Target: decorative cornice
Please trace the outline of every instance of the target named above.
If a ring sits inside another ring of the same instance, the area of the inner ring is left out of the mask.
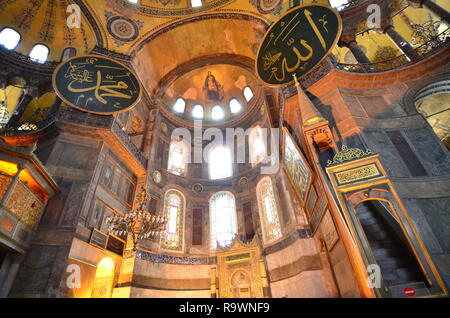
[[[334,156],[333,161],[329,160],[328,159],[327,166],[328,167],[329,167],[356,160],[358,159],[365,158],[376,154],[372,152],[372,151],[368,149],[364,151],[358,148],[349,148],[345,145],[342,145],[342,147],[341,151]]]

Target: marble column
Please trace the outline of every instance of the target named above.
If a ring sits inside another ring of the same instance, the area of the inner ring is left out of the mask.
[[[217,292],[218,294],[216,280],[216,267],[212,267],[211,270],[211,298],[216,298],[218,297]]]
[[[384,29],[384,33],[389,36],[389,37],[396,45],[408,58],[412,60],[413,59],[417,56],[415,51],[411,44],[407,41],[397,32],[393,26],[394,25],[389,25]]]
[[[10,291],[12,285],[15,279],[20,266],[20,265],[24,259],[24,255],[20,254],[16,254],[11,256],[11,262],[5,278],[1,283],[0,290],[0,298],[6,298],[8,295]]]
[[[354,39],[347,44],[347,46],[350,50],[354,56],[357,61],[362,64],[370,64],[371,62],[365,54],[364,52]]]
[[[410,4],[415,7],[422,7],[438,18],[448,26],[450,26],[450,14],[447,10],[431,0],[409,0]]]
[[[364,52],[358,44],[353,33],[345,32],[347,33],[342,34],[341,38],[340,39],[339,46],[344,46],[348,48],[352,53],[356,60],[362,67],[366,72],[367,70],[367,64],[370,64],[371,62]]]

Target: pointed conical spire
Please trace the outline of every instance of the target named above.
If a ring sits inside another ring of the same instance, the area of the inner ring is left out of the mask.
[[[294,73],[295,86],[296,85],[298,96],[298,100],[301,119],[302,125],[304,127],[310,126],[318,123],[319,122],[326,122],[326,120],[317,109],[309,98],[305,93],[300,85],[297,78]]]

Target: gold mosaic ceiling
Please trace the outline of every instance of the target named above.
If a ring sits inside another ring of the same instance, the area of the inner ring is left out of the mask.
[[[67,47],[74,47],[80,55],[91,51],[96,46],[96,37],[90,24],[83,13],[81,19],[80,28],[69,28],[66,22],[69,16],[67,9],[71,4],[75,4],[73,0],[0,0],[0,29],[7,27],[13,28],[21,34],[21,41],[16,50],[24,55],[28,55],[35,44],[39,43],[44,44],[50,48],[50,53],[49,60],[58,61],[61,59],[62,51]]]
[[[252,69],[257,50],[266,28],[290,7],[292,1],[283,0],[202,0],[204,6],[197,8],[190,8],[190,0],[140,0],[138,5],[132,4],[124,0],[0,0],[0,29],[7,26],[14,28],[22,35],[22,40],[16,50],[27,55],[35,43],[46,44],[50,49],[50,60],[58,62],[65,47],[76,47],[78,55],[90,52],[96,45],[120,53],[131,55],[133,64],[147,92],[153,97],[161,97],[165,90],[171,85],[179,90],[171,92],[170,96],[181,96],[190,87],[174,84],[175,80],[196,69],[214,65],[231,65],[238,66],[247,71]],[[385,36],[373,33],[358,35],[358,41],[366,51],[369,58],[375,59],[376,53],[385,47],[395,47]],[[407,18],[398,16],[395,21],[399,32],[409,40],[411,31],[408,25],[409,20],[421,23],[430,19],[421,8],[420,19],[414,9],[407,9]],[[77,4],[81,9],[81,28],[68,28],[66,23],[68,15],[67,6]],[[340,62],[346,62],[349,55],[346,48],[336,48],[334,53]],[[222,68],[220,77],[233,76],[233,71]],[[319,3],[328,4],[328,0],[304,0],[303,3]]]

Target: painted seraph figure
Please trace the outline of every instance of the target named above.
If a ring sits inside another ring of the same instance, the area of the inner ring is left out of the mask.
[[[212,75],[211,71],[208,71],[208,74],[205,80],[204,85],[204,90],[206,94],[207,99],[211,101],[221,101],[223,98],[223,86],[219,83],[216,80],[214,75]]]

